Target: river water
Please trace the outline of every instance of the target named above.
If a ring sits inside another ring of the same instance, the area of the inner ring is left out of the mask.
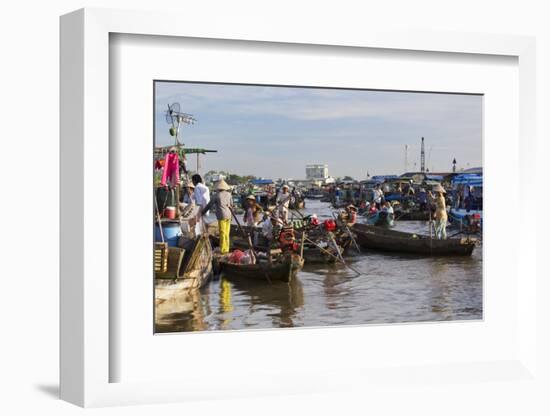
[[[292,284],[276,283],[272,286],[261,281],[230,281],[222,277],[211,282],[199,292],[190,294],[187,298],[178,303],[180,310],[170,314],[171,319],[157,323],[157,332],[175,332],[209,330],[231,330],[391,323],[482,319],[482,247],[477,247],[471,257],[420,257],[408,255],[379,253],[363,249],[363,253],[347,259],[352,267],[360,272],[361,276],[339,264],[306,264]],[[305,213],[316,213],[321,219],[331,217],[331,209],[329,204],[307,199]],[[395,229],[423,233],[428,233],[427,222],[397,221]]]

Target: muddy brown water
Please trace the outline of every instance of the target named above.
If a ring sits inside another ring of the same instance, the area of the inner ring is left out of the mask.
[[[163,305],[161,311],[157,308],[156,332],[179,332],[213,330],[232,330],[350,325],[482,319],[482,247],[477,247],[471,257],[421,257],[410,255],[381,253],[367,250],[346,260],[357,270],[361,272],[361,276],[339,264],[306,264],[292,284],[276,283],[272,286],[262,281],[230,280],[223,277],[212,281],[200,291],[186,295],[170,304]],[[316,213],[321,219],[331,217],[331,210],[329,204],[307,199],[305,213]],[[427,222],[396,222],[396,229],[420,233],[428,233]]]

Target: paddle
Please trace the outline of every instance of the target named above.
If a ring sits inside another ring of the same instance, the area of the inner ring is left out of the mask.
[[[247,241],[249,246],[250,251],[251,251],[255,258],[256,259],[258,259],[258,257],[253,245],[252,240],[249,233],[246,233],[242,227],[236,215],[231,207],[228,207],[232,215],[236,222],[239,229]],[[273,283],[272,282],[267,272],[259,261],[259,259],[257,263],[260,267],[266,278],[271,285]]]
[[[349,236],[354,244],[356,249],[358,253],[361,253],[360,247],[358,245],[350,229],[347,224],[343,220],[342,223],[344,226]],[[336,213],[333,212],[332,214],[336,221],[337,221],[337,218]]]
[[[319,249],[321,251],[327,254],[333,258],[340,262],[346,267],[355,272],[358,276],[362,274],[347,264],[341,256],[337,245],[335,246],[338,251],[339,255],[339,257],[334,255],[329,251],[325,249],[312,240],[306,237],[305,236],[305,240],[309,242]]]

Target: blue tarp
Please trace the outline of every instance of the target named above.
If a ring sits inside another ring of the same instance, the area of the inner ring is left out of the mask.
[[[270,179],[255,179],[251,181],[252,184],[257,185],[266,185],[273,184],[273,181]]]
[[[483,176],[478,174],[459,174],[452,179],[452,185],[455,186],[460,184],[464,184],[470,186],[478,187],[482,187],[483,185]]]

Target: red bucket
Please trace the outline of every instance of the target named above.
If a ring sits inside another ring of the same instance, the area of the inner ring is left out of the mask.
[[[170,219],[175,219],[176,215],[176,208],[171,206],[169,206],[165,208],[164,213],[164,217]]]

